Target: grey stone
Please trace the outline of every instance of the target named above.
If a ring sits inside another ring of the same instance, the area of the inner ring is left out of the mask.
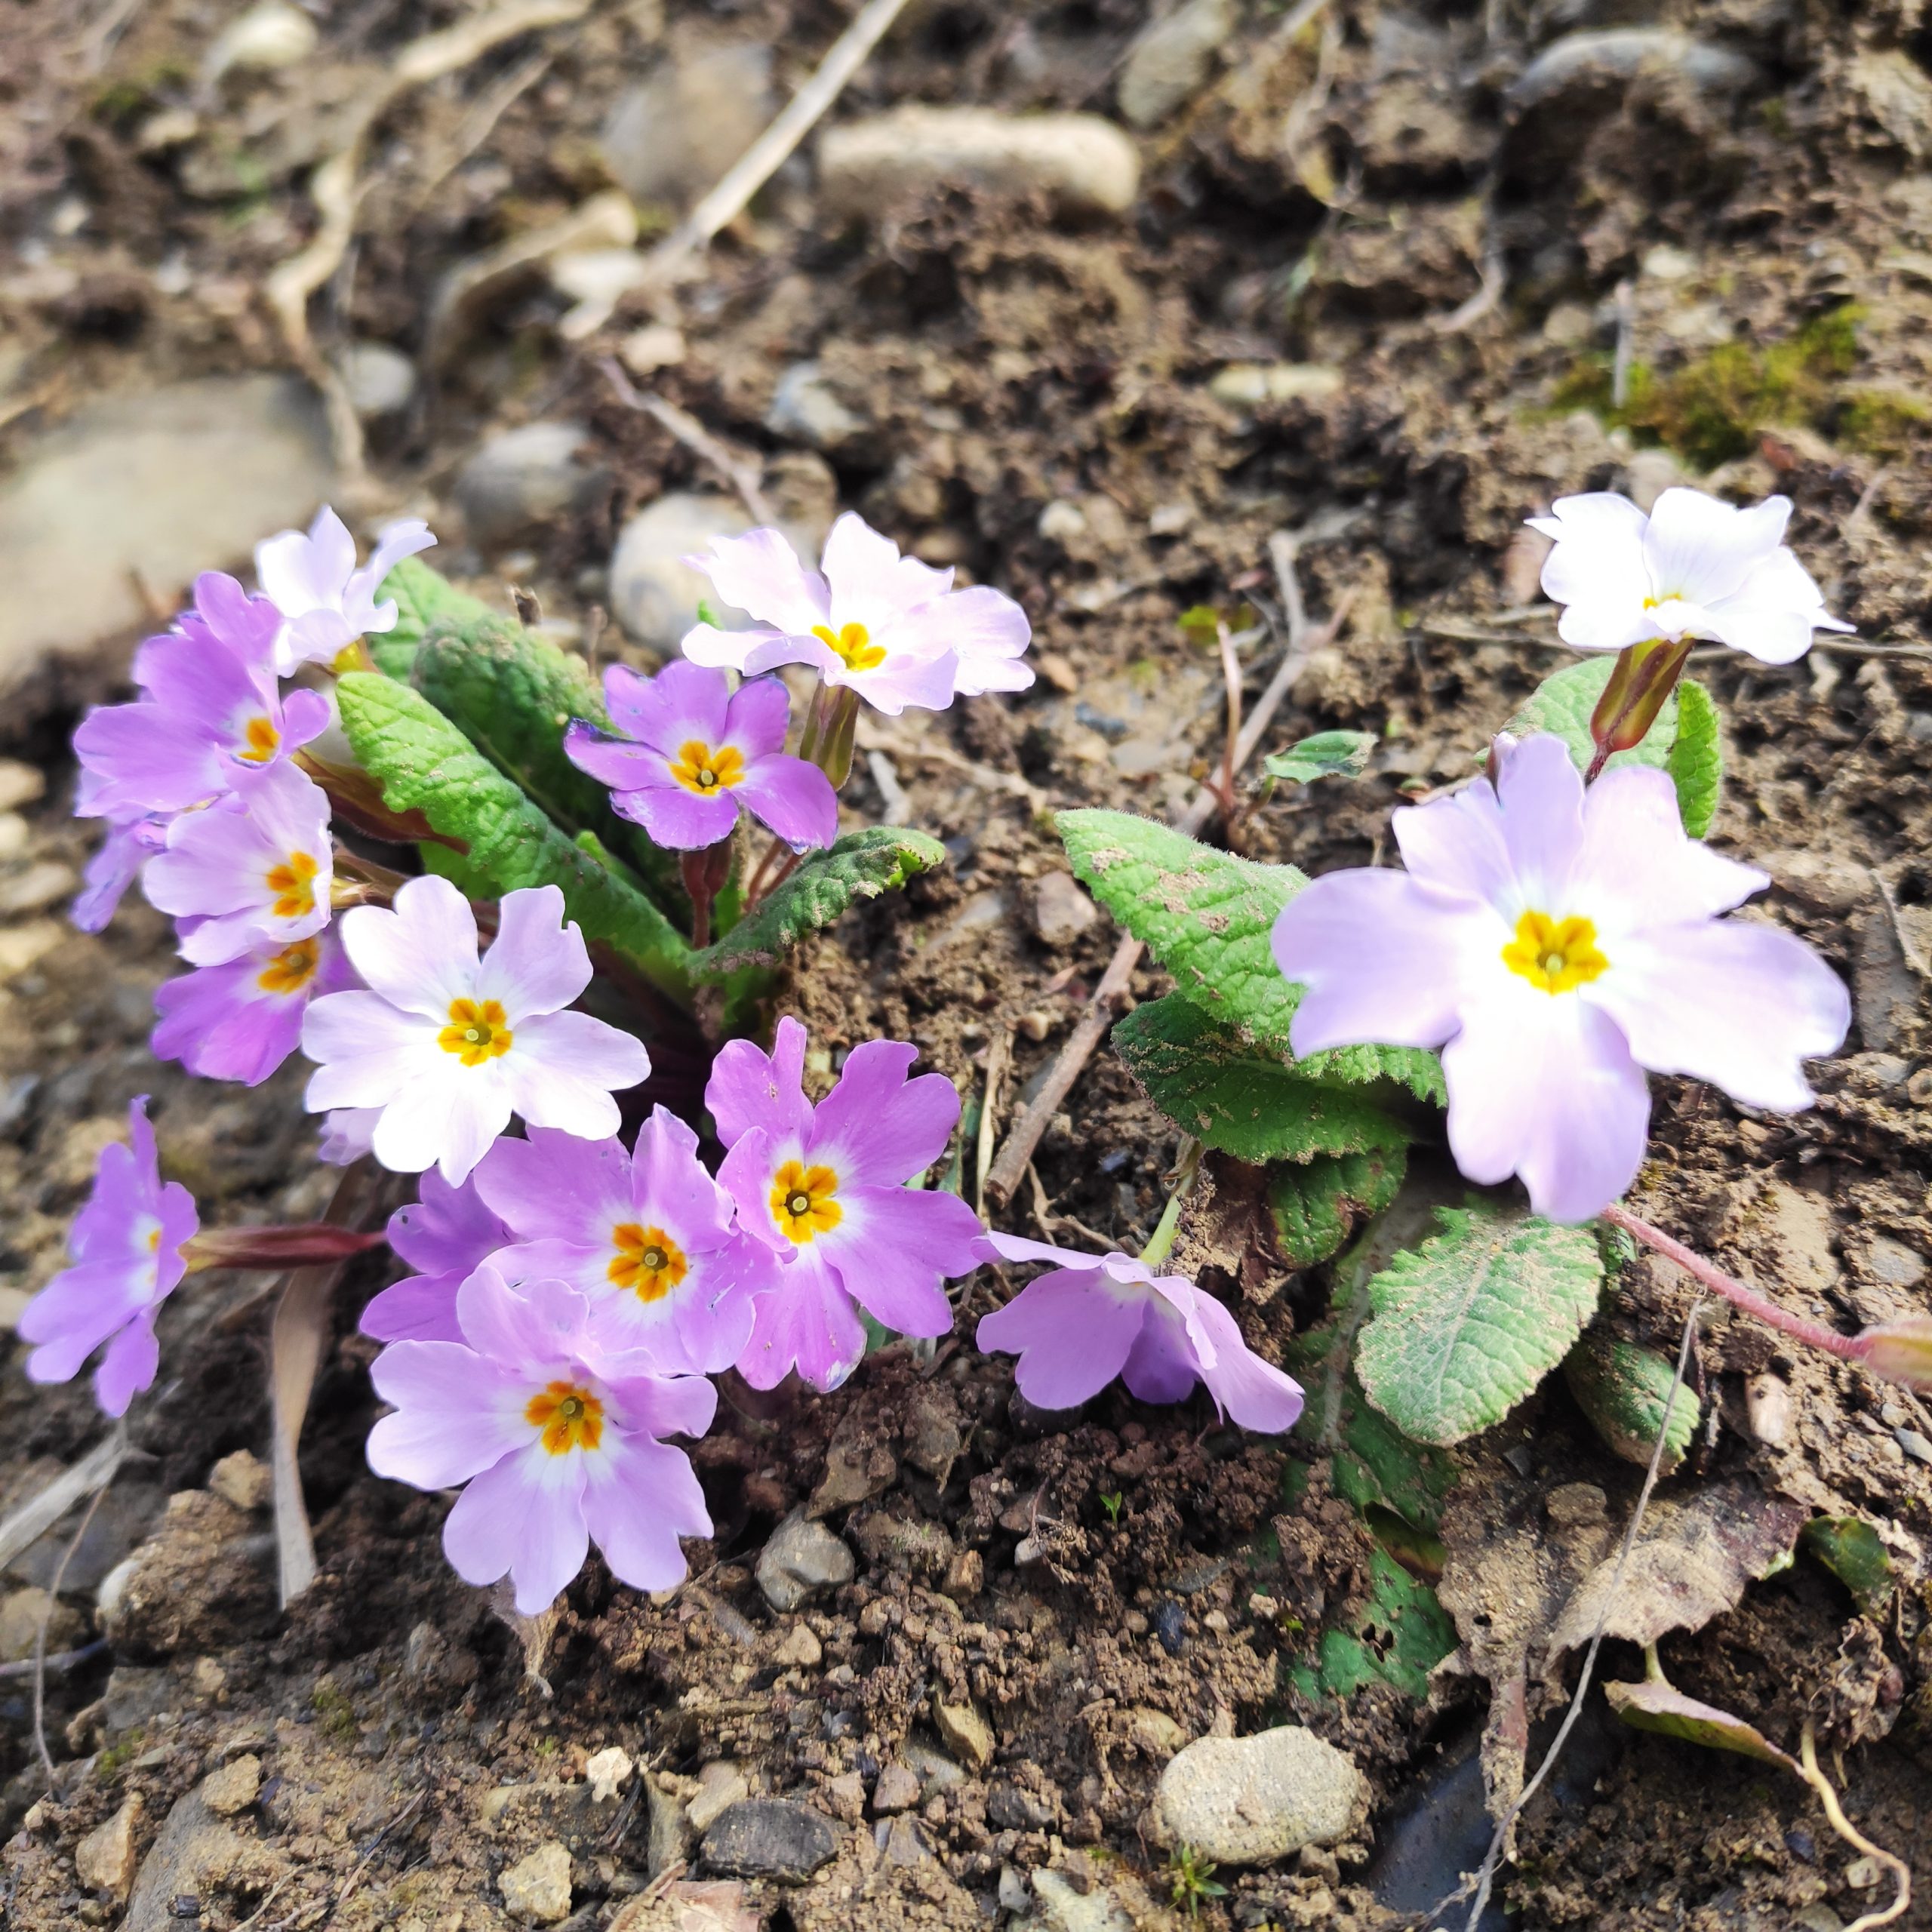
[[[170,1656],[184,1651],[204,1653],[262,1633],[278,1616],[271,1537],[252,1532],[248,1517],[208,1491],[186,1491],[171,1497],[158,1531],[103,1582],[95,1599],[101,1627],[120,1654]]]
[[[931,1792],[955,1789],[967,1783],[968,1774],[954,1759],[915,1739],[908,1739],[903,1749],[904,1762],[920,1779],[922,1790]]]
[[[153,621],[137,583],[171,604],[202,571],[243,564],[256,542],[284,527],[306,523],[330,491],[334,473],[321,411],[309,386],[291,377],[261,375],[200,380],[103,398],[27,448],[20,467],[0,489],[0,568],[9,592],[0,603],[0,701],[14,729],[53,702],[90,694],[116,671],[100,647]]]
[[[669,653],[697,621],[700,598],[726,615],[708,580],[681,561],[685,555],[707,552],[711,537],[740,536],[750,528],[749,519],[733,500],[677,491],[660,497],[635,513],[621,531],[610,566],[610,595],[613,614],[627,634],[641,644]]]
[[[703,1855],[707,1866],[728,1876],[771,1878],[786,1882],[801,1882],[835,1856],[838,1839],[832,1824],[822,1814],[801,1803],[782,1799],[753,1799],[734,1804],[721,1815],[703,1839]]]
[[[1918,1286],[1927,1278],[1927,1262],[1912,1250],[1890,1236],[1874,1236],[1867,1250],[1866,1264],[1871,1272],[1885,1285],[1908,1289]]]
[[[471,541],[485,551],[500,549],[546,524],[555,522],[585,504],[601,485],[604,472],[581,460],[587,435],[582,426],[566,421],[540,420],[491,435],[466,461],[456,477],[453,492]]]
[[[874,1814],[883,1816],[909,1809],[919,1801],[920,1784],[918,1776],[906,1765],[897,1762],[887,1764],[878,1774],[871,1798]]]
[[[1349,1756],[1301,1727],[1288,1724],[1241,1739],[1198,1739],[1177,1755],[1162,1772],[1148,1817],[1149,1835],[1164,1848],[1186,1844],[1211,1862],[1233,1865],[1264,1864],[1290,1856],[1304,1846],[1331,1844],[1346,1835],[1367,1792],[1364,1780]]]
[[[863,420],[848,407],[826,379],[818,363],[809,361],[792,364],[781,374],[764,420],[766,428],[774,435],[821,451],[834,450],[862,433],[866,426]]]
[[[1038,1795],[1008,1782],[996,1780],[988,1789],[986,1808],[988,1821],[997,1828],[1024,1831],[1049,1829],[1057,1817],[1055,1807]]]
[[[1057,949],[1070,945],[1094,923],[1100,915],[1093,901],[1069,874],[1053,870],[1041,875],[1029,894],[1029,918],[1033,932],[1043,944]]]
[[[1919,1432],[1909,1428],[1900,1428],[1894,1430],[1894,1438],[1902,1451],[1909,1457],[1923,1464],[1932,1465],[1932,1441]]]
[[[1050,1869],[1040,1869],[1031,1875],[1036,1909],[1030,1918],[1019,1922],[1014,1932],[1132,1932],[1133,1920],[1104,1885],[1083,1892],[1066,1874]]]
[[[1567,34],[1543,49],[1509,89],[1508,103],[1519,112],[1556,103],[1578,104],[1582,97],[1620,86],[1647,67],[1675,71],[1703,91],[1736,94],[1761,76],[1757,64],[1741,54],[1668,27],[1633,26]]]
[[[796,1509],[777,1527],[760,1555],[755,1572],[758,1585],[772,1607],[786,1614],[795,1610],[815,1592],[850,1582],[856,1571],[856,1560],[850,1547],[822,1522],[809,1519]]]
[[[498,1883],[506,1909],[540,1924],[555,1924],[569,1916],[572,1897],[570,1853],[563,1844],[553,1839],[543,1844],[500,1875]]]
[[[388,344],[370,340],[350,343],[343,352],[337,365],[351,405],[358,416],[366,420],[377,420],[399,414],[413,401],[417,386],[417,370],[410,357]]]
[[[1198,89],[1208,75],[1216,51],[1230,36],[1237,20],[1233,0],[1186,0],[1186,4],[1149,26],[1137,40],[1124,66],[1117,88],[1117,99],[1122,116],[1134,128],[1146,130],[1161,124]]]
[[[880,116],[829,128],[820,140],[819,158],[822,193],[832,213],[852,218],[869,218],[906,195],[964,184],[1011,195],[1041,192],[1059,214],[1075,217],[1122,213],[1133,205],[1139,187],[1139,157],[1131,140],[1118,128],[1098,116],[1080,114],[1010,115],[986,109],[908,105]]]
[[[901,1518],[881,1511],[867,1516],[854,1532],[862,1552],[872,1564],[937,1577],[943,1575],[952,1561],[955,1550],[952,1538],[943,1526],[921,1518]]]
[[[609,113],[600,140],[611,173],[635,200],[685,207],[712,186],[764,128],[772,112],[772,52],[768,46],[740,43],[674,56],[643,82],[620,94]]]
[[[181,1923],[171,1911],[174,1900],[183,1896],[198,1897],[218,1889],[255,1847],[235,1830],[210,1811],[197,1791],[190,1791],[175,1802],[140,1867],[122,1924],[125,1932],[155,1932]]]

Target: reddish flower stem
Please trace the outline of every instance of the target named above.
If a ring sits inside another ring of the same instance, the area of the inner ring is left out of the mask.
[[[330,1265],[386,1243],[385,1232],[365,1232],[325,1221],[202,1230],[184,1243],[183,1251],[191,1269],[214,1267],[276,1269],[304,1266]]]
[[[1761,1322],[1819,1349],[1850,1361],[1863,1361],[1869,1352],[1869,1344],[1863,1336],[1847,1336],[1827,1326],[1789,1312],[1769,1298],[1727,1274],[1658,1228],[1614,1204],[1604,1210],[1600,1217],[1672,1261],[1703,1286],[1736,1305]]]

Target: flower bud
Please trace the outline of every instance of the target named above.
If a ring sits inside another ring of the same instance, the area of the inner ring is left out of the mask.
[[[1864,1365],[1876,1376],[1923,1391],[1932,1391],[1932,1316],[1915,1316],[1866,1329],[1857,1337]]]

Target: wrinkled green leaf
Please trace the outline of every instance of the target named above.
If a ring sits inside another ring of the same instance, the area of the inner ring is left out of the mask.
[[[1499,1421],[1562,1360],[1595,1311],[1604,1272],[1597,1243],[1589,1230],[1509,1215],[1485,1204],[1439,1211],[1444,1231],[1397,1257],[1370,1285],[1371,1315],[1358,1340],[1355,1367],[1371,1401],[1406,1434],[1421,1442],[1446,1447]]]
[[[1584,1335],[1563,1363],[1565,1380],[1577,1401],[1607,1446],[1625,1460],[1648,1467],[1663,1420],[1666,1401],[1669,1404],[1669,1431],[1660,1470],[1669,1475],[1680,1465],[1695,1434],[1700,1404],[1694,1391],[1679,1383],[1672,1398],[1675,1362],[1658,1352],[1594,1330]]]
[[[454,588],[437,571],[415,556],[398,563],[383,580],[377,600],[394,599],[398,607],[397,623],[387,632],[371,635],[366,641],[374,661],[384,674],[401,678],[409,675],[416,651],[432,625],[463,626],[493,615],[488,605]]]
[[[1304,785],[1324,777],[1355,777],[1365,771],[1379,740],[1371,734],[1340,729],[1315,734],[1265,759],[1265,768],[1270,777]]]
[[[1361,1217],[1378,1212],[1394,1198],[1406,1172],[1406,1156],[1399,1149],[1316,1157],[1306,1163],[1278,1165],[1269,1171],[1267,1197],[1278,1246],[1287,1265],[1296,1268],[1309,1267],[1338,1251]]]
[[[1193,1003],[1177,995],[1145,1003],[1115,1026],[1112,1036],[1115,1048],[1157,1108],[1208,1146],[1258,1164],[1276,1159],[1307,1161],[1317,1155],[1390,1151],[1407,1144],[1410,1132],[1364,1091],[1308,1080],[1277,1057],[1244,1044]]]
[[[1678,789],[1681,816],[1690,836],[1702,837],[1715,811],[1721,780],[1721,751],[1717,709],[1707,691],[1687,677],[1663,705],[1651,731],[1637,746],[1611,757],[1606,771],[1632,764],[1666,770]],[[1586,769],[1595,752],[1589,721],[1614,666],[1614,655],[1606,652],[1566,666],[1547,678],[1504,728],[1515,737],[1549,731],[1563,737],[1580,771]]]
[[[1386,1684],[1415,1701],[1427,1697],[1431,1671],[1457,1646],[1454,1627],[1428,1584],[1411,1576],[1379,1546],[1370,1552],[1370,1596],[1348,1629],[1324,1632],[1314,1663],[1296,1665],[1289,1672],[1291,1682],[1309,1698],[1346,1697],[1369,1684]]]
[[[343,728],[360,762],[382,786],[386,802],[392,811],[420,809],[436,830],[467,842],[469,877],[487,882],[494,897],[515,888],[554,882],[563,891],[568,915],[591,940],[605,940],[625,955],[651,983],[682,1003],[689,998],[691,949],[651,901],[568,837],[421,694],[406,685],[377,673],[345,674],[337,684]]]
[[[717,981],[745,968],[776,966],[810,932],[832,923],[852,904],[899,887],[912,877],[944,865],[947,855],[943,844],[924,833],[903,828],[874,827],[842,835],[829,850],[807,857],[786,881],[746,912],[725,937],[694,958],[694,971],[703,980]]]
[[[1249,1044],[1290,1060],[1289,1029],[1302,989],[1284,979],[1274,961],[1269,940],[1275,918],[1307,879],[1296,867],[1261,865],[1206,846],[1169,827],[1131,814],[1098,809],[1058,814],[1056,823],[1075,873],[1124,928],[1141,940],[1176,980],[1177,990]],[[1349,1084],[1397,1080],[1422,1099],[1444,1100],[1440,1065],[1433,1054],[1412,1049],[1361,1046],[1322,1052],[1296,1064],[1305,1078]]]
[[[1889,1555],[1873,1527],[1861,1518],[1822,1516],[1812,1519],[1802,1534],[1802,1540],[1810,1552],[1847,1586],[1862,1612],[1869,1617],[1881,1617],[1890,1605],[1897,1585]]]
[[[1604,1682],[1604,1695],[1614,1713],[1626,1724],[1712,1749],[1735,1752],[1802,1775],[1798,1763],[1743,1719],[1687,1697],[1663,1681],[1654,1680],[1639,1683]]]

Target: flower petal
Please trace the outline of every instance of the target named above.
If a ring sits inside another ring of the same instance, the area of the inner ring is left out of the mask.
[[[1615,967],[1622,962],[1611,939],[1625,933],[1712,917],[1729,910],[1770,882],[1767,874],[1718,854],[1684,833],[1675,787],[1667,773],[1650,768],[1626,767],[1605,772],[1589,789],[1584,807],[1584,837],[1571,873],[1571,899],[1556,912],[1574,910],[1592,918]]]
[[[627,736],[654,749],[674,754],[685,741],[695,738],[715,747],[726,735],[731,696],[728,681],[723,670],[676,659],[648,679],[626,666],[613,664],[605,673],[605,695],[614,723]]]
[[[730,836],[738,820],[740,788],[721,789],[708,796],[694,793],[672,782],[662,786],[614,792],[611,804],[620,816],[643,827],[651,842],[672,851],[702,851]]]
[[[801,1379],[822,1392],[828,1392],[848,1378],[864,1353],[866,1337],[852,1298],[819,1260],[804,1252],[781,1269],[776,1287],[757,1299],[752,1334],[737,1368],[751,1387],[763,1389],[775,1387],[795,1366]]]
[[[728,1149],[755,1126],[768,1128],[776,1137],[804,1136],[813,1116],[802,1092],[802,1073],[808,1032],[798,1021],[787,1014],[779,1020],[770,1055],[747,1039],[728,1041],[714,1060],[704,1101],[714,1117],[720,1141]]]
[[[1777,494],[1746,510],[1693,488],[1675,485],[1661,492],[1653,506],[1642,541],[1653,594],[1660,600],[1675,598],[1705,607],[1735,594],[1758,565],[1780,548],[1791,512],[1791,500]]]
[[[975,1344],[981,1352],[1017,1353],[1015,1379],[1026,1399],[1043,1410],[1072,1409],[1091,1398],[1121,1371],[1143,1327],[1152,1294],[1115,1287],[1088,1272],[1062,1268],[1038,1277],[1003,1307],[981,1318],[976,1331]]]
[[[134,1396],[152,1385],[158,1370],[159,1349],[152,1312],[146,1310],[111,1341],[93,1377],[97,1403],[104,1414],[113,1419],[124,1415]]]
[[[907,648],[931,657],[950,650],[958,659],[955,686],[959,695],[977,695],[995,691],[1020,691],[1032,686],[1035,673],[1023,660],[1031,640],[1031,627],[1024,611],[1014,600],[990,586],[977,586],[945,595],[906,614],[894,623],[891,640],[892,649]]]
[[[565,921],[564,894],[554,883],[508,891],[500,900],[499,930],[482,961],[475,982],[476,998],[500,1001],[513,1029],[522,1029],[534,1017],[551,1014],[568,1005],[590,982],[592,969],[585,939],[577,923]]]
[[[650,1076],[651,1063],[645,1047],[634,1036],[587,1014],[568,1010],[521,1021],[512,1051],[498,1062],[515,1110],[533,1125],[558,1128],[585,1140],[600,1140],[615,1134],[620,1113],[610,1092],[636,1086]]]
[[[850,1052],[837,1084],[817,1109],[807,1143],[811,1159],[830,1161],[840,1171],[840,1185],[898,1186],[919,1174],[940,1157],[961,1115],[960,1097],[949,1079],[938,1073],[906,1078],[918,1055],[915,1046],[881,1038],[863,1042]]]
[[[367,1458],[374,1472],[423,1489],[443,1489],[467,1481],[528,1443],[531,1430],[519,1414],[517,1379],[459,1340],[402,1340],[383,1349],[371,1367],[371,1380],[378,1395],[395,1409],[374,1425],[368,1440]]]
[[[554,1457],[534,1444],[475,1478],[464,1491],[445,1522],[444,1549],[452,1566],[466,1582],[487,1586],[508,1574],[513,1582],[516,1608],[524,1616],[534,1616],[549,1608],[582,1568],[589,1547],[582,1498],[585,1472],[580,1454]],[[561,1465],[555,1472],[543,1465]]]
[[[786,843],[795,848],[829,848],[838,832],[838,797],[823,770],[805,760],[782,754],[769,755],[752,764],[733,791],[734,798]]]
[[[1818,587],[1790,549],[1782,548],[1754,565],[1738,588],[1727,596],[1712,601],[1705,607],[1706,629],[1720,641],[1767,663],[1789,663],[1803,656],[1810,646],[1814,630],[1850,631],[1854,627],[1829,617]]]
[[[1555,540],[1541,572],[1542,589],[1552,601],[1567,606],[1558,627],[1564,641],[1580,649],[1615,651],[1653,633],[1643,604],[1651,587],[1642,548],[1646,517],[1634,503],[1614,493],[1598,492],[1558,498],[1549,517],[1529,519],[1531,527]]]
[[[1232,1313],[1216,1299],[1202,1291],[1197,1294],[1196,1317],[1214,1343],[1215,1360],[1200,1372],[1218,1407],[1241,1426],[1262,1432],[1278,1433],[1292,1427],[1303,1411],[1303,1391],[1299,1383],[1248,1349]]]
[[[636,1589],[652,1591],[670,1589],[682,1581],[688,1571],[678,1540],[679,1536],[709,1537],[712,1527],[698,1480],[686,1454],[644,1435],[615,1440],[607,1454],[588,1465],[582,1508],[589,1534],[602,1552],[614,1577]]]
[[[944,595],[949,589],[952,575],[902,555],[896,543],[869,526],[857,512],[845,512],[835,520],[824,546],[821,561],[824,578],[829,588],[832,628],[856,622],[866,626],[876,642],[889,645],[896,640],[898,623],[903,615]],[[892,640],[880,634],[893,632]]]
[[[601,1248],[612,1226],[629,1218],[632,1161],[614,1137],[595,1141],[545,1127],[536,1127],[523,1139],[504,1138],[491,1150],[475,1171],[473,1184],[482,1202],[521,1242],[550,1239]]]
[[[346,911],[339,924],[352,962],[367,986],[394,1005],[445,1024],[451,1002],[473,995],[478,971],[476,921],[467,900],[449,880],[432,873],[411,879],[396,891],[392,910],[367,906]]]
[[[1567,903],[1573,869],[1583,839],[1584,783],[1563,740],[1552,734],[1543,733],[1511,743],[1499,740],[1497,791],[1502,811],[1503,829],[1521,899],[1497,907],[1512,923],[1519,911],[1529,907],[1546,912]]]
[[[897,1333],[926,1338],[946,1333],[952,1325],[953,1311],[940,1284],[943,1278],[968,1273],[976,1266],[979,1220],[961,1197],[940,1190],[863,1186],[838,1190],[846,1218],[833,1233],[820,1236],[812,1245],[822,1249],[848,1293],[878,1321]]]
[[[1477,779],[1460,790],[1424,805],[1398,808],[1390,821],[1406,869],[1411,876],[1434,888],[1472,898],[1500,909],[1512,904],[1518,895],[1515,869],[1505,834],[1503,813],[1494,789],[1487,779]]]
[[[806,569],[780,531],[764,526],[735,538],[712,537],[711,556],[694,555],[685,561],[707,577],[723,601],[784,632],[808,635],[816,626],[828,621],[830,598],[823,577]],[[689,650],[688,639],[685,654],[699,663],[706,661]]]
[[[789,726],[791,695],[782,680],[774,676],[748,680],[730,697],[722,737],[738,748],[751,763],[783,752]]]

